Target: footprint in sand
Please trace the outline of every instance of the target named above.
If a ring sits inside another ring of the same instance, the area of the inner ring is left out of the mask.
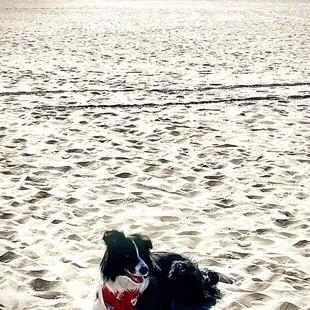
[[[250,265],[245,268],[245,269],[247,272],[248,273],[252,275],[256,275],[262,273],[262,269],[263,270],[260,266],[256,265]]]
[[[300,248],[304,248],[309,246],[310,245],[310,241],[306,240],[301,240],[294,244],[295,247]]]
[[[248,308],[249,308],[253,305],[254,307],[254,304],[257,305],[260,303],[263,309],[263,304],[264,304],[271,301],[272,299],[271,297],[265,294],[259,293],[252,293],[245,296],[240,299],[240,302]]]
[[[296,222],[288,219],[276,219],[274,223],[276,225],[283,228],[286,228],[290,226],[294,223]]]
[[[133,175],[130,173],[125,172],[115,175],[116,177],[121,178],[131,178]]]
[[[198,231],[180,231],[182,232],[178,233],[178,235],[185,236],[194,236],[202,234]]]
[[[59,292],[55,292],[51,291],[53,292],[49,292],[41,294],[37,294],[36,296],[44,299],[59,299],[65,297],[65,295]],[[65,305],[62,303],[58,305],[57,304],[53,306],[55,307],[52,308],[61,308]]]
[[[31,280],[30,286],[31,286],[33,290],[38,291],[48,291],[58,286],[59,285],[59,281],[48,281],[41,278],[37,278],[32,281]]]
[[[8,213],[4,212],[0,215],[0,219],[10,219],[16,215],[12,213]]]
[[[204,176],[205,179],[211,180],[215,180],[217,181],[222,180],[226,178],[226,176],[221,174],[215,174],[217,175],[212,175]]]
[[[45,191],[39,191],[34,197],[38,199],[42,199],[51,197],[52,195]]]
[[[179,220],[178,217],[174,216],[161,216],[160,219],[162,222],[177,222]]]
[[[296,310],[300,309],[299,307],[289,302],[284,302],[280,305],[279,310]],[[309,310],[310,308],[306,309]]]
[[[6,263],[10,262],[19,257],[17,254],[11,251],[8,251],[6,252],[0,256],[0,262]]]

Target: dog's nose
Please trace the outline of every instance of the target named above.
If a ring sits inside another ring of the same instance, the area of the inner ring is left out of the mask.
[[[143,275],[147,275],[149,271],[149,268],[146,266],[142,266],[139,270],[140,274]]]

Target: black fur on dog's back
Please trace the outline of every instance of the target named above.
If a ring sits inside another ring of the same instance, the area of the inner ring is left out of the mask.
[[[170,282],[168,276],[173,262],[185,260],[183,256],[175,253],[159,252],[151,252],[151,259],[153,262],[153,267],[150,269],[148,277],[149,277],[149,284],[147,288],[139,298],[136,308],[139,310],[171,310],[172,308],[173,294],[171,288]]]
[[[218,282],[219,278],[215,272],[201,271],[196,264],[189,260],[183,261],[177,261],[173,262],[171,269],[168,275],[172,292],[173,299],[176,305],[199,307],[207,303],[210,304],[215,304],[217,299],[220,298],[220,293],[216,286]]]
[[[177,306],[189,306],[198,308],[206,303],[213,305],[220,296],[220,292],[216,287],[219,278],[215,272],[200,271],[197,265],[192,262],[187,258],[181,255],[175,253],[159,252],[152,252],[151,256],[154,268],[150,269],[149,277],[150,281],[149,285],[145,292],[141,295],[137,305],[137,310],[171,310],[173,302]]]

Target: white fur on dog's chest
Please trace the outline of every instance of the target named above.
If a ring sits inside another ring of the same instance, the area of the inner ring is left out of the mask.
[[[132,282],[128,277],[124,276],[119,276],[114,280],[116,281],[110,281],[104,282],[101,276],[100,276],[97,287],[96,292],[95,299],[92,310],[108,310],[105,305],[104,298],[103,300],[102,290],[104,285],[108,287],[109,291],[110,291],[116,294],[131,290],[138,290],[141,295],[144,292],[147,287],[149,283],[149,279],[147,277],[145,280],[142,284],[137,284]]]

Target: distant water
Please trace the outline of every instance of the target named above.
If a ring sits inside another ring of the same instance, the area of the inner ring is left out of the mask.
[[[310,1],[188,1],[33,1],[1,0],[0,5],[0,25],[1,33],[0,56],[1,67],[0,78],[0,97],[13,99],[19,97],[18,101],[27,105],[57,106],[66,107],[108,105],[120,106],[125,105],[189,104],[215,102],[236,102],[246,100],[276,100],[286,102],[296,99],[308,99],[310,95],[310,45],[309,40],[310,18]]]

